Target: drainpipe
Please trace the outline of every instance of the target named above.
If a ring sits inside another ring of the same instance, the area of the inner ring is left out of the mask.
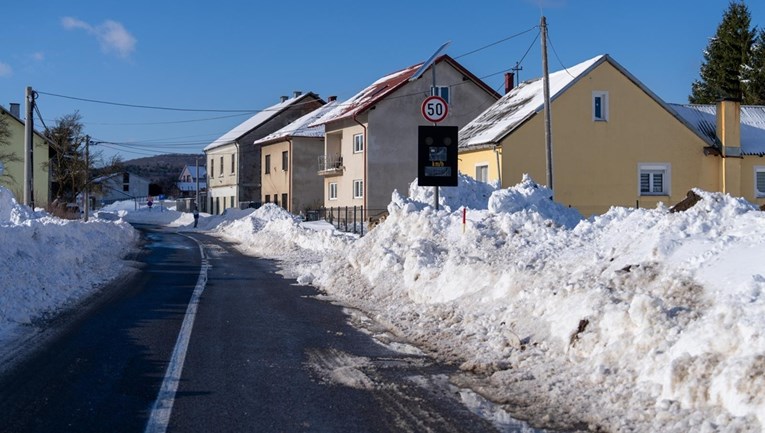
[[[240,193],[240,176],[241,154],[239,145],[238,141],[234,141],[235,146],[236,150],[235,155],[236,159],[236,164],[235,166],[236,170],[235,193],[236,191],[235,197],[237,204],[237,208],[241,200]],[[233,208],[233,203],[232,206]]]
[[[363,203],[362,222],[366,219],[364,215],[366,212],[368,215],[367,202],[368,181],[367,176],[367,150],[369,144],[367,138],[367,127],[357,119],[357,114],[353,114],[353,120],[363,128],[364,147],[363,152],[363,165],[364,169],[363,174],[364,189],[363,194]]]
[[[500,155],[500,151],[499,147],[496,145],[494,146],[494,150],[496,157],[497,160],[498,178],[500,190],[502,187],[502,179],[501,166]]]
[[[288,199],[287,210],[292,213],[295,214],[293,207],[291,204],[295,202],[293,195],[292,168],[294,155],[293,152],[293,142],[292,138],[287,138],[288,144],[288,162],[287,171],[288,193]]]

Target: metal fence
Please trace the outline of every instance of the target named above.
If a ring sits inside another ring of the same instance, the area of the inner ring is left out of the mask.
[[[330,223],[338,229],[346,232],[358,234],[362,236],[381,221],[387,216],[387,210],[383,209],[366,209],[362,206],[346,206],[344,207],[337,207],[321,208],[316,211],[318,219],[324,220]]]

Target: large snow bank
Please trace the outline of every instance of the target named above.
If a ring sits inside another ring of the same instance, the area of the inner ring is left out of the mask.
[[[609,431],[759,431],[765,423],[765,318],[764,301],[765,215],[746,202],[726,195],[696,191],[704,200],[685,213],[671,213],[663,205],[651,210],[618,208],[586,221],[570,209],[549,200],[549,191],[526,178],[513,188],[491,192],[484,203],[475,203],[484,193],[466,192],[465,181],[454,191],[442,187],[442,211],[434,211],[427,189],[410,188],[410,199],[394,193],[387,220],[358,240],[306,229],[291,218],[272,214],[273,208],[218,227],[219,233],[239,240],[247,253],[284,259],[285,272],[316,285],[338,299],[366,311],[389,328],[443,358],[462,362],[462,369],[483,373],[485,380],[471,385],[485,394],[514,406],[517,414],[560,425],[582,422]],[[469,207],[467,224],[463,229],[460,206]]]
[[[11,337],[19,325],[28,324],[48,312],[80,299],[95,291],[98,286],[116,277],[127,269],[122,259],[132,251],[138,239],[137,231],[123,221],[111,222],[95,219],[87,223],[56,218],[42,211],[36,212],[18,203],[7,189],[0,187],[0,263],[6,264],[6,268],[0,275],[0,340]]]

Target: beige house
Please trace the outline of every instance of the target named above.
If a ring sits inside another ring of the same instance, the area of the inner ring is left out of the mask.
[[[261,146],[262,186],[261,191],[263,203],[275,203],[295,214],[320,208],[323,203],[323,181],[317,174],[316,163],[318,157],[324,153],[324,126],[308,127],[319,118],[336,107],[338,103],[334,97],[330,97],[327,104],[309,113],[283,128],[259,140],[255,141],[255,145]]]
[[[436,93],[448,102],[448,115],[441,124],[462,127],[497,100],[500,95],[449,56],[439,56],[416,80],[411,80],[423,64],[414,65],[383,77],[339,105],[313,124],[325,126],[324,152],[319,159],[319,174],[324,178],[324,207],[363,207],[363,219],[374,218],[386,210],[394,190],[406,193],[411,182],[417,178],[418,125],[428,125],[421,112],[421,106],[425,98]],[[432,86],[432,68],[436,71],[436,86]]]
[[[295,120],[325,104],[317,95],[311,92],[305,93],[295,92],[292,98],[281,97],[280,102],[261,111],[221,136],[204,148],[207,162],[207,211],[213,214],[221,214],[226,208],[245,207],[252,203],[259,203],[261,198],[261,147],[255,141],[286,126]]]
[[[0,154],[9,155],[4,161],[0,161],[0,186],[5,187],[13,193],[18,202],[23,203],[24,199],[24,185],[25,123],[20,117],[20,104],[11,104],[10,111],[0,106],[0,122],[4,122],[8,127],[10,135],[5,146],[0,145]],[[33,137],[33,199],[35,207],[47,208],[50,201],[49,148],[49,142],[43,135],[34,130]]]
[[[556,201],[578,208],[585,215],[604,213],[612,206],[654,207],[659,201],[671,206],[684,199],[689,189],[696,187],[711,191],[724,191],[762,204],[762,195],[754,191],[760,158],[765,146],[739,142],[737,103],[728,101],[721,102],[722,109],[707,108],[700,125],[698,109],[688,108],[684,111],[663,101],[608,55],[601,55],[564,70],[550,74],[552,138],[553,193]],[[544,131],[542,79],[522,83],[460,130],[460,171],[482,180],[499,180],[504,188],[518,183],[525,172],[542,185],[548,182]],[[721,114],[715,121],[711,111]]]

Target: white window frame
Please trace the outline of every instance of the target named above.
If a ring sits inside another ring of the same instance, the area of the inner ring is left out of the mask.
[[[364,136],[363,132],[358,134],[354,134],[353,137],[353,153],[360,153],[364,151]]]
[[[765,198],[765,186],[761,191],[758,187],[757,179],[759,174],[765,178],[765,166],[754,166],[754,189],[756,198]],[[762,181],[765,183],[765,180]]]
[[[638,166],[637,184],[638,196],[671,196],[671,164],[667,163],[640,163]],[[642,191],[641,184],[641,178],[644,173],[653,174],[662,173],[662,191],[658,192],[653,192],[653,181],[655,180],[652,175],[649,179],[649,191],[647,192]]]
[[[335,182],[331,182],[328,186],[328,200],[337,200],[337,187],[339,185]]]
[[[444,99],[447,104],[451,104],[450,98],[451,94],[451,90],[449,86],[431,86],[431,96],[439,96]]]
[[[592,91],[592,117],[593,121],[608,121],[609,117],[609,95],[607,91]],[[598,97],[601,101],[601,115],[599,116],[596,115],[596,103]]]
[[[475,178],[476,180],[481,182],[488,183],[489,182],[488,177],[489,179],[489,164],[487,163],[478,163],[476,164],[475,165],[475,174],[476,174]],[[484,179],[480,179],[479,176],[479,169],[485,169],[486,178]]]
[[[356,199],[362,199],[364,195],[364,192],[363,187],[364,187],[362,179],[354,179],[353,182],[353,198]]]

